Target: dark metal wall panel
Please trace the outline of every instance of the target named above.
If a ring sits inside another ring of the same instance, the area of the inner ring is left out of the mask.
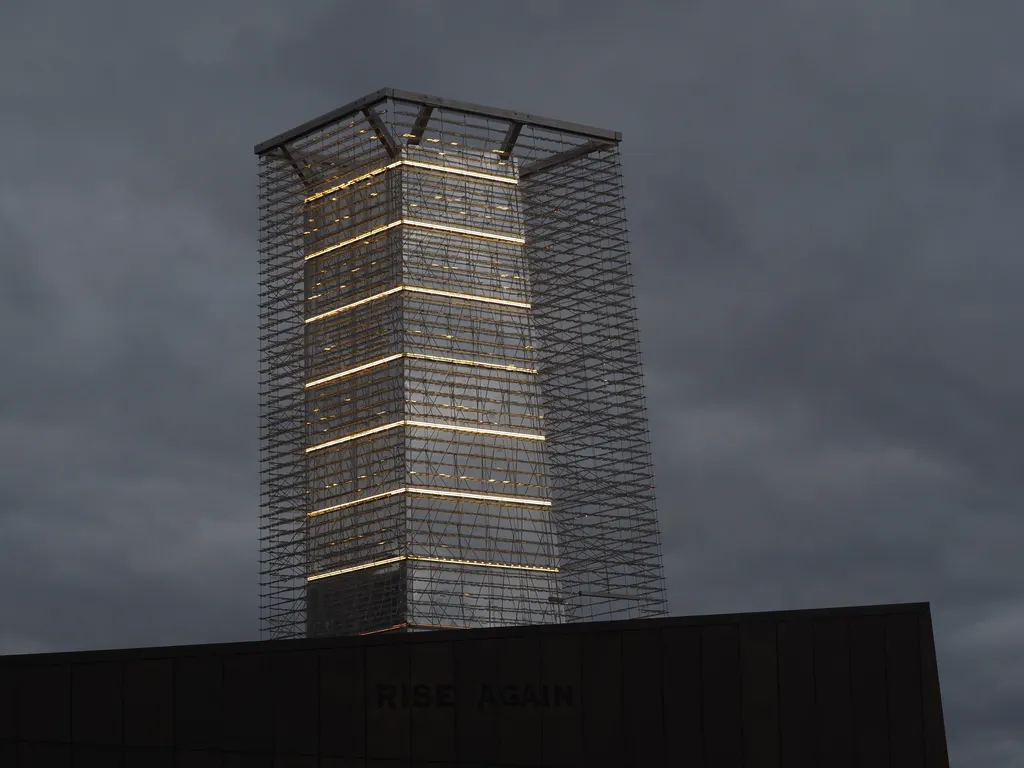
[[[25,741],[44,742],[69,742],[71,735],[71,668],[69,664],[48,664],[44,665],[29,665],[22,669],[21,682],[21,736]]]
[[[827,768],[853,768],[853,740],[848,620],[844,618],[826,618],[815,622],[814,631],[814,659],[816,720],[818,765]]]
[[[584,755],[588,765],[605,761],[610,765],[624,764],[624,748],[621,633],[603,632],[584,636],[582,651],[582,680],[581,703],[583,710],[583,723]]]
[[[364,649],[355,646],[319,651],[319,739],[321,755],[341,758],[362,759],[366,754],[366,714],[368,707],[366,700],[365,686]]]
[[[663,690],[663,713],[666,741],[671,751],[679,756],[679,765],[701,768],[710,764],[705,760],[704,745],[704,718],[702,668],[701,630],[699,626],[685,627],[672,627],[662,630]]]
[[[925,765],[921,662],[918,640],[919,628],[917,616],[890,616],[885,629],[889,747],[891,765],[903,768],[921,768]]]
[[[319,716],[319,670],[318,657],[316,653],[288,652],[268,655],[272,690],[272,697],[269,703],[273,710],[274,752],[280,755],[297,756],[318,755]]]
[[[71,768],[72,753],[70,745],[23,743],[20,750],[19,759],[19,768]]]
[[[156,750],[152,749],[126,749],[124,756],[124,768],[175,768],[173,750],[167,749]]]
[[[275,764],[275,757],[271,754],[227,752],[223,752],[220,759],[222,768],[274,768]]]
[[[273,768],[318,768],[322,765],[316,757],[310,756],[278,756],[273,759]]]
[[[183,751],[175,754],[176,763],[175,761],[176,768],[223,768],[222,754],[220,752],[198,751]]]
[[[174,661],[169,659],[131,661],[124,663],[122,672],[123,682],[123,737],[125,746],[144,748],[172,748],[174,744]]]
[[[542,728],[543,766],[583,766],[583,713],[581,701],[582,677],[582,636],[578,634],[552,634],[541,638],[541,678],[550,698],[551,706],[547,708]],[[562,699],[558,699],[558,691],[565,693]]]
[[[410,758],[412,693],[409,679],[411,646],[407,644],[399,645],[390,644],[366,647],[365,657],[366,745],[367,755],[382,758],[406,760]]]
[[[456,758],[455,715],[455,642],[429,642],[411,647],[411,683],[413,687],[411,717],[411,753],[416,759],[452,763]]]
[[[543,754],[543,737],[542,722],[544,709],[532,702],[539,699],[543,694],[541,678],[541,654],[539,638],[510,637],[500,642],[498,679],[499,691],[510,704],[503,710],[498,724],[500,753],[503,760],[516,764],[539,764]]]
[[[784,621],[778,625],[777,636],[780,730],[781,762],[787,768],[817,768],[815,717],[815,702],[814,641],[813,624],[808,620]]]
[[[121,747],[88,745],[77,745],[72,746],[72,760],[74,768],[120,768],[123,751]]]
[[[741,768],[743,764],[742,687],[740,659],[739,628],[737,624],[723,624],[701,628],[702,689],[704,748],[706,764],[718,768]]]
[[[80,664],[72,666],[72,742],[84,745],[121,745],[123,729],[122,716],[122,669],[119,663]]]
[[[851,618],[849,630],[850,654],[851,698],[853,718],[854,768],[886,768],[889,764],[888,704],[886,694],[885,624],[883,619],[876,617]]]
[[[569,627],[533,627],[362,638],[0,658],[4,713],[12,716],[0,732],[0,766],[67,765],[272,767],[355,766],[548,766],[682,766],[948,768],[930,618],[924,606],[713,617]]]
[[[649,765],[666,754],[667,745],[663,712],[663,690],[667,682],[663,673],[662,642],[662,630],[636,630],[622,632],[623,702],[623,720],[625,763],[633,765]]]
[[[218,655],[187,657],[176,660],[175,667],[174,707],[175,713],[174,729],[177,747],[184,750],[201,752],[220,749],[223,735],[223,673],[221,659]]]
[[[777,643],[777,622],[769,620],[744,621],[740,626],[740,637],[744,750],[746,765],[761,768],[781,768],[780,719]]]
[[[21,713],[22,707],[21,698],[20,667],[0,658],[0,746],[5,742],[14,742],[21,740]]]
[[[481,695],[483,685],[492,690],[498,687],[498,666],[501,640],[497,637],[481,640],[464,640],[458,642],[455,651],[455,677],[457,693],[456,710],[456,734],[457,756],[460,761],[483,763],[495,760],[499,735],[498,709],[493,706],[481,706]]]

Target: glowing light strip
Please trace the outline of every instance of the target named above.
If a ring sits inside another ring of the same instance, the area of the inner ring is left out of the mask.
[[[469,434],[476,434],[517,439],[540,441],[545,441],[545,436],[533,433],[523,433],[500,430],[476,428],[459,425],[408,420],[398,421],[347,435],[308,447],[304,450],[307,454],[385,431],[405,426],[432,429],[444,430]]]
[[[511,243],[521,245],[525,244],[525,238],[504,235],[497,233],[439,224],[431,222],[416,220],[403,219],[400,223],[410,226],[432,230],[452,233]]]
[[[407,286],[403,289],[410,292],[478,302],[528,309],[532,308],[530,303],[469,294],[410,286]]]
[[[493,181],[516,186],[519,182],[517,178],[492,174],[464,169],[451,166],[447,166],[425,163],[418,161],[404,160],[397,163],[401,165],[432,170],[448,174]]]
[[[359,571],[382,566],[399,562],[406,560],[407,556],[396,556],[392,557],[339,569],[307,577],[308,582]]]
[[[518,496],[500,496],[489,494],[451,491],[421,487],[410,487],[405,489],[407,493],[445,497],[461,498],[489,502],[521,504],[531,506],[551,506],[552,502],[548,500]]]
[[[342,190],[399,166],[407,166],[432,170],[444,173],[515,185],[519,183],[517,178],[490,174],[453,167],[408,160],[400,160],[385,166],[375,169],[355,178],[305,198],[305,203],[310,203],[328,195]]]
[[[387,558],[318,574],[307,577],[307,582],[309,582],[404,561],[410,561],[461,565],[537,572],[558,573],[559,569],[554,567],[534,566],[460,559],[423,556],[395,556]]]
[[[307,513],[307,517],[311,518],[392,496],[409,493],[447,497],[466,498],[472,500],[487,502],[519,504],[530,506],[551,506],[553,502],[543,499],[518,496],[500,496],[489,494],[452,491],[419,487],[404,487],[364,497]]]
[[[398,353],[381,359],[364,364],[314,380],[309,381],[304,385],[307,389],[312,388],[383,365],[406,356],[402,353]]]
[[[357,307],[403,291],[411,292],[490,304],[513,307],[523,309],[529,309],[533,306],[529,303],[471,294],[467,294],[412,286],[398,286],[343,306],[307,318],[303,321],[308,324],[345,312]]]
[[[304,322],[308,324],[322,319],[342,313],[363,305],[386,297],[404,290],[404,287],[398,286],[370,296],[349,304],[306,318]]]
[[[559,568],[555,567],[535,566],[462,559],[421,556],[409,556],[408,560],[444,564],[453,564],[528,571],[554,573],[560,572]]]
[[[347,435],[305,448],[307,454],[355,440],[402,426],[404,422],[398,421]]]
[[[524,238],[505,235],[498,233],[439,224],[424,221],[407,219],[398,220],[381,226],[359,235],[334,244],[304,256],[305,262],[381,233],[392,228],[402,225],[480,238],[483,239],[522,245],[526,244]]]
[[[345,189],[351,186],[385,172],[401,164],[400,161],[385,166],[374,169],[360,176],[327,189],[305,198],[304,202],[309,203],[328,195]]]
[[[485,368],[489,369],[523,373],[536,375],[540,372],[536,369],[523,368],[513,365],[506,365],[463,359],[415,353],[398,353],[317,379],[305,383],[305,388],[309,389],[377,367],[384,365],[398,359],[405,358]]]
[[[531,374],[539,374],[537,369],[522,368],[514,365],[504,365],[496,363],[490,363],[465,359],[453,358],[415,353],[406,353],[406,357],[414,359],[486,368],[496,370],[501,370]]]
[[[315,517],[358,505],[393,496],[406,493],[407,488],[399,488],[393,490],[375,494],[335,505],[307,513],[307,517]]]
[[[308,261],[347,246],[389,230],[404,223],[401,219],[376,228],[367,232],[332,245],[312,253],[305,256],[303,260]]]
[[[407,426],[429,429],[445,430],[469,434],[477,434],[528,440],[541,441],[547,440],[544,435],[533,433],[523,433],[500,430],[468,427],[467,426],[406,420],[402,422]]]

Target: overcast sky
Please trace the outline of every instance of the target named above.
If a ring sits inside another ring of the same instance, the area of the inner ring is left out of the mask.
[[[1024,377],[1024,260],[1024,4],[1010,0],[740,0],[656,2],[321,2],[254,0],[150,2],[1,0],[0,31],[0,585],[0,653],[257,638],[258,488],[256,189],[255,143],[380,87],[404,88],[620,130],[671,609],[676,614],[924,600],[932,601],[952,757],[960,768],[1024,766]]]

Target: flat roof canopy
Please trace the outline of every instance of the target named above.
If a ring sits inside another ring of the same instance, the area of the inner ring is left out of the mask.
[[[476,116],[507,121],[511,124],[537,127],[584,137],[605,142],[620,142],[622,133],[564,121],[540,117],[522,112],[493,108],[406,91],[384,88],[323,115],[256,145],[253,152],[258,156],[272,150],[284,146],[331,124],[388,100],[456,111]]]

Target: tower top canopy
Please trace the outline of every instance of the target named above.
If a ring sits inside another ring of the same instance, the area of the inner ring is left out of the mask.
[[[512,125],[535,127],[573,135],[596,141],[618,143],[623,136],[619,132],[543,117],[521,112],[484,106],[417,93],[389,88],[384,88],[322,115],[299,126],[256,145],[253,152],[258,156],[269,151],[289,144],[331,124],[388,101],[417,105],[421,107],[453,111],[475,116],[505,121]]]

